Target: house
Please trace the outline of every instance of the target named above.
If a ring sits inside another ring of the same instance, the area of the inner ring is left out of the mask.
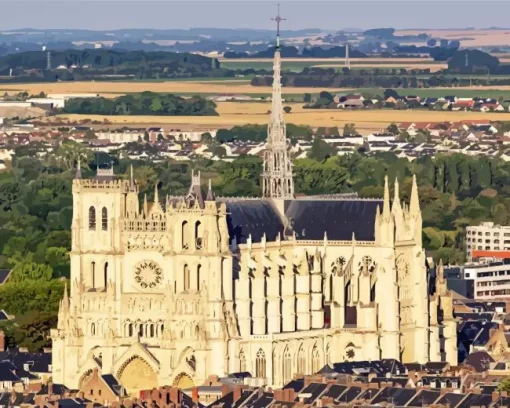
[[[364,101],[361,99],[348,99],[337,104],[338,109],[339,108],[364,108],[365,106]]]
[[[476,102],[471,99],[466,100],[462,100],[458,99],[452,106],[452,111],[468,110],[472,109],[474,107],[475,103]]]
[[[165,136],[165,132],[164,128],[154,127],[152,127],[147,129],[147,133],[149,134],[149,141],[153,143],[155,142],[160,138]]]
[[[372,133],[367,136],[367,140],[370,144],[370,142],[381,141],[389,142],[390,143],[395,142],[397,136],[391,133]]]
[[[98,370],[96,367],[88,377],[83,380],[80,389],[83,394],[84,398],[103,404],[107,406],[123,397],[127,397],[126,390],[118,382],[116,378],[111,374],[99,374]]]
[[[487,102],[476,106],[482,112],[493,112],[491,111],[500,112],[505,111],[505,109],[502,105],[497,102]]]

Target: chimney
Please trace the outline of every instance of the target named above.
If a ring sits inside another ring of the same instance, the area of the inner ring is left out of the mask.
[[[241,398],[242,394],[242,390],[241,386],[237,385],[239,386],[235,386],[233,392],[233,401],[234,403]]]
[[[181,400],[181,390],[175,387],[172,387],[170,391],[170,398],[173,403],[177,405],[180,404]]]
[[[199,401],[199,396],[198,387],[196,386],[195,385],[192,389],[192,401],[196,404],[198,405]]]
[[[284,390],[278,389],[280,390],[275,390],[273,394],[273,399],[276,401],[283,401],[282,397],[284,392]]]
[[[222,384],[221,389],[222,397],[223,397],[231,392],[231,388],[227,385],[226,384]]]
[[[492,401],[494,402],[498,400],[500,396],[499,392],[495,391],[493,393],[492,391],[491,398],[492,396]]]

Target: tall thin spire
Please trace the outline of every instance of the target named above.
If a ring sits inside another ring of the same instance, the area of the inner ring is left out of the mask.
[[[388,176],[385,176],[384,183],[385,181],[384,188],[383,211],[382,215],[385,220],[389,219],[390,215],[390,194],[389,189]]]
[[[409,210],[411,215],[416,215],[420,213],[420,209],[419,200],[418,190],[416,178],[416,175],[413,175],[412,181],[411,198],[410,196]]]
[[[277,44],[274,55],[272,97],[272,105],[270,118],[270,122],[268,126],[268,138],[266,144],[266,150],[264,154],[264,163],[262,176],[263,186],[263,196],[269,198],[291,199],[294,195],[294,187],[292,175],[292,166],[289,156],[286,135],[286,128],[283,116],[283,108],[281,78],[280,31],[280,22],[285,20],[280,15],[278,4],[278,13],[276,17],[271,19],[277,23]]]

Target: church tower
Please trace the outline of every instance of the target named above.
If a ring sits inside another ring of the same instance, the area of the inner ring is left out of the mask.
[[[267,198],[284,199],[291,199],[294,195],[294,187],[292,173],[291,161],[289,157],[286,135],[286,127],[283,118],[283,112],[281,82],[281,65],[280,42],[280,22],[284,20],[280,15],[278,8],[278,15],[273,19],[277,24],[277,43],[274,56],[272,98],[272,105],[270,118],[270,122],[268,126],[268,136],[264,158],[262,178],[263,190],[263,197]]]

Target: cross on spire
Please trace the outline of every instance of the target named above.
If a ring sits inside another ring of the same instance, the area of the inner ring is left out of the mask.
[[[278,2],[277,7],[277,16],[273,18],[271,18],[271,20],[276,22],[277,26],[277,48],[281,47],[280,46],[280,24],[281,22],[286,20],[286,19],[281,17],[280,14],[280,5]]]

